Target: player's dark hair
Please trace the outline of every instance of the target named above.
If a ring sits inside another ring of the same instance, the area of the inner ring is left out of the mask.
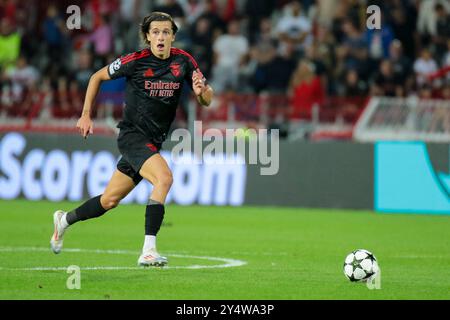
[[[150,45],[150,44],[147,38],[147,35],[150,29],[151,22],[156,21],[170,21],[172,25],[172,30],[175,35],[178,30],[178,28],[173,19],[169,14],[162,12],[155,12],[157,11],[153,12],[149,15],[144,18],[142,23],[140,25],[140,32],[142,39],[143,40],[145,44]]]

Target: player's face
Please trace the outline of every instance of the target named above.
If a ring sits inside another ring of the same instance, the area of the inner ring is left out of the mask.
[[[169,57],[172,43],[175,39],[175,35],[173,34],[172,25],[171,21],[153,21],[150,25],[150,29],[148,35],[147,33],[147,38],[150,43],[152,53],[159,58],[164,59]]]

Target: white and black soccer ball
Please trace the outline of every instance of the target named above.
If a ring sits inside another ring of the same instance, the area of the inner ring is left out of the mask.
[[[373,254],[367,250],[363,249],[357,249],[349,254],[345,259],[344,266],[344,273],[347,278],[351,281],[355,282],[362,281],[366,281],[380,271],[377,260]]]

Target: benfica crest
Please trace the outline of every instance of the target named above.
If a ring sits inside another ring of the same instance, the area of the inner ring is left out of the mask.
[[[176,63],[174,63],[170,65],[170,68],[172,73],[175,77],[179,77],[181,73],[180,66],[180,64]]]

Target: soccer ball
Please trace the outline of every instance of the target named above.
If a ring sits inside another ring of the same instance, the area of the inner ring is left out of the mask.
[[[344,274],[350,281],[355,282],[362,281],[366,281],[377,273],[379,272],[379,268],[376,257],[370,252],[364,249],[359,249],[352,252],[345,258],[344,267]]]

